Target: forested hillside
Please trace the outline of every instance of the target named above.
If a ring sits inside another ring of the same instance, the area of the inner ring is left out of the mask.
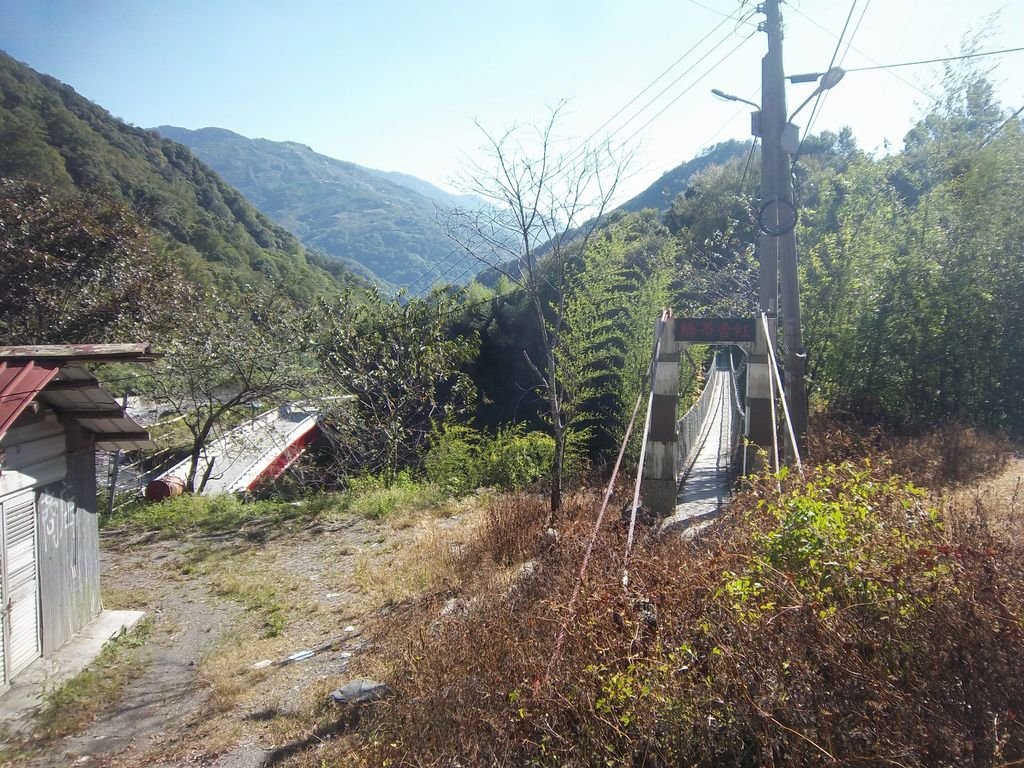
[[[0,175],[37,183],[41,192],[64,199],[79,196],[126,206],[140,217],[145,227],[155,233],[155,248],[182,268],[192,282],[231,292],[245,284],[279,289],[302,303],[340,286],[347,270],[307,251],[295,237],[266,218],[182,145],[125,123],[55,79],[38,73],[0,52]],[[8,200],[15,190],[9,186],[5,191]],[[28,187],[19,188],[31,195]]]
[[[453,248],[438,221],[438,209],[464,202],[422,181],[398,174],[387,174],[315,153],[310,147],[298,143],[251,139],[217,127],[192,130],[162,125],[156,129],[162,135],[186,145],[274,221],[297,235],[304,243],[364,274],[401,288],[419,280],[413,291],[428,287],[433,280],[443,277],[444,261]],[[446,277],[455,280],[466,267],[453,270]]]
[[[642,192],[621,205],[621,209],[627,211],[636,211],[646,208],[654,208],[662,211],[670,208],[676,197],[687,190],[696,175],[713,165],[722,165],[738,157],[743,156],[749,151],[750,141],[731,140],[710,147],[697,156],[664,173],[657,181]]]

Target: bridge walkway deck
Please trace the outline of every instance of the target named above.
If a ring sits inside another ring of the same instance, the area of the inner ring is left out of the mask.
[[[715,377],[711,399],[712,405],[706,418],[699,442],[699,449],[690,466],[683,471],[675,512],[662,522],[661,531],[678,529],[692,532],[708,524],[718,516],[724,504],[728,502],[731,494],[729,471],[730,436],[734,427],[732,420],[737,417],[731,402],[733,395],[730,369],[716,366],[711,373]]]

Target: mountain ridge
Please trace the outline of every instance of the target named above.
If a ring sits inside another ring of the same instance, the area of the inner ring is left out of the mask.
[[[460,198],[404,173],[378,171],[324,155],[299,142],[251,138],[225,128],[188,129],[165,125],[154,129],[162,135],[185,144],[275,222],[293,232],[303,243],[357,270],[364,270],[388,286],[427,285],[434,280],[453,279],[456,264],[445,270],[443,262],[454,249],[441,224],[446,199],[456,203]],[[432,192],[430,198],[410,185]]]
[[[694,157],[668,170],[646,189],[616,208],[625,211],[638,211],[644,208],[655,208],[663,211],[669,209],[677,196],[687,190],[693,177],[713,165],[722,165],[750,150],[750,140],[742,141],[733,139],[713,145]]]
[[[195,280],[236,292],[239,285],[266,283],[303,303],[337,289],[353,276],[306,249],[290,232],[273,223],[183,145],[126,123],[59,80],[36,71],[0,51],[0,144],[5,150],[0,157],[0,175],[34,181],[55,195],[79,193],[122,203],[142,213],[149,228],[175,246],[175,252]]]

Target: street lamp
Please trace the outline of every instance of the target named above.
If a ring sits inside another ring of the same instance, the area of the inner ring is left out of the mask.
[[[757,111],[761,109],[760,105],[746,99],[730,94],[724,92],[719,89],[711,89],[711,92],[718,98],[728,101],[741,102],[753,106]]]
[[[818,86],[790,116],[787,122],[791,122],[796,115],[814,98],[824,91],[831,89],[841,81],[845,75],[845,71],[840,67],[836,66],[823,73],[810,73],[790,76],[788,79],[793,83],[815,82],[820,79]]]

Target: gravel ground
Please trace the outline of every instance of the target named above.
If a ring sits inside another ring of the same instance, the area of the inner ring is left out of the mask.
[[[128,685],[118,701],[110,702],[84,731],[42,748],[30,749],[27,765],[120,768],[139,766],[214,766],[218,768],[254,768],[269,764],[291,744],[301,743],[326,691],[347,681],[358,666],[374,621],[373,603],[360,583],[360,570],[413,540],[412,529],[396,529],[359,518],[274,530],[251,528],[225,536],[193,536],[171,542],[119,533],[105,534],[101,543],[104,601],[112,607],[144,607],[154,619],[152,634],[144,645],[134,650],[148,662],[144,673]],[[268,637],[261,600],[276,603],[283,621],[278,633]],[[316,650],[310,659],[281,664],[292,652]],[[237,591],[256,590],[251,603]]]

